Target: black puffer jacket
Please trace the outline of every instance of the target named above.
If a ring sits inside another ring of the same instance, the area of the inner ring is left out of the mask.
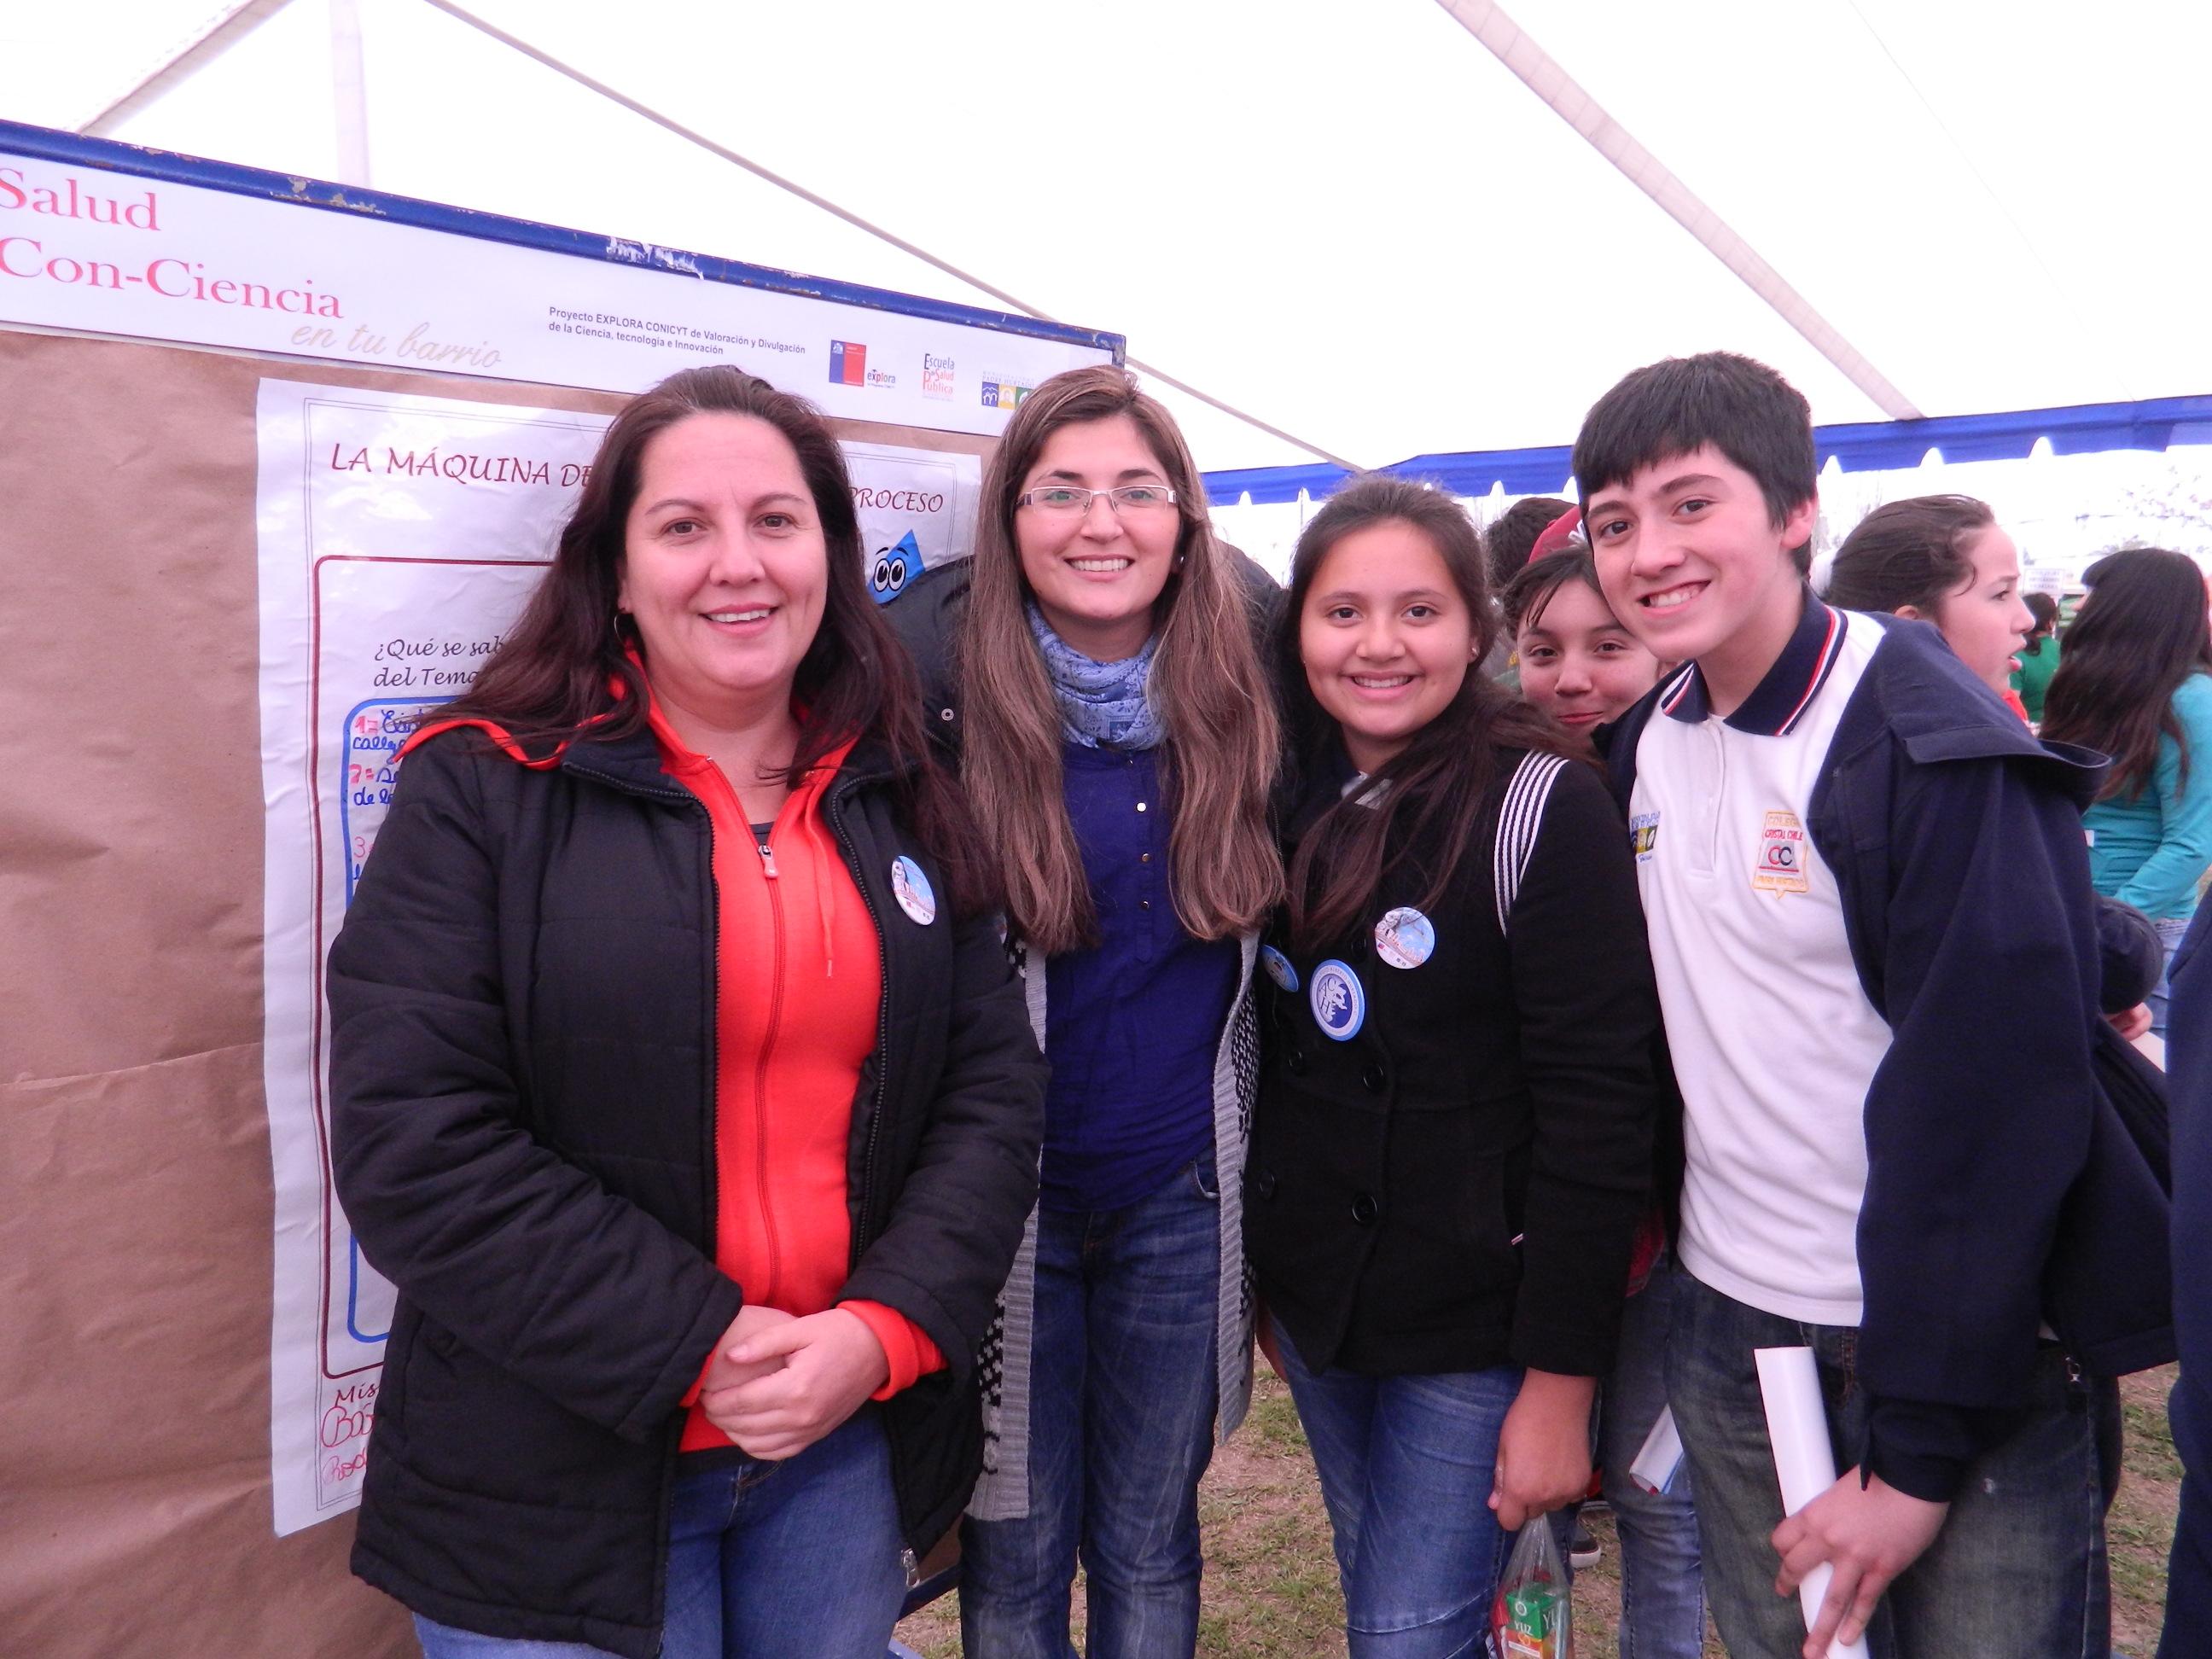
[[[652,737],[571,747],[556,769],[529,770],[465,729],[433,738],[405,761],[392,806],[331,955],[333,1146],[337,1188],[365,1253],[401,1290],[386,1358],[353,1563],[359,1575],[433,1620],[498,1636],[586,1643],[646,1659],[659,1647],[668,1505],[686,1393],[744,1297],[714,1264],[716,906],[706,809],[662,771]],[[879,1301],[916,1322],[949,1362],[881,1408],[906,1537],[920,1551],[953,1523],[981,1463],[974,1359],[1035,1196],[1045,1072],[992,921],[912,922],[890,896],[890,866],[902,854],[943,879],[896,814],[889,767],[861,749],[846,762],[825,800],[830,827],[878,928],[883,969],[882,1026],[854,1104],[848,1182],[854,1267],[839,1297]]]

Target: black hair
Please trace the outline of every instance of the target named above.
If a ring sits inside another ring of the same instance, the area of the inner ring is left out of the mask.
[[[2023,601],[2034,618],[2034,623],[2023,645],[2022,651],[2025,655],[2039,656],[2045,641],[2055,635],[2060,614],[2059,600],[2047,592],[2036,592],[2023,595]]]
[[[2209,623],[2204,575],[2192,559],[2175,551],[2136,548],[2110,554],[2091,565],[2083,578],[2090,591],[2065,636],[2065,649],[2046,692],[2042,737],[2104,751],[2113,758],[2101,794],[2139,799],[2153,780],[2161,734],[2173,738],[2180,750],[2180,779],[2185,784],[2191,761],[2187,738],[2172,710],[2173,694],[2193,672],[2212,670],[2212,623]]]
[[[1581,498],[1586,505],[1602,489],[1624,483],[1642,469],[1710,445],[1758,483],[1774,526],[1817,494],[1818,465],[1808,403],[1774,369],[1741,355],[1717,351],[1662,361],[1630,372],[1590,408],[1573,447],[1572,465]],[[1790,551],[1801,576],[1810,571],[1808,543]]]
[[[1495,638],[1481,537],[1463,507],[1439,489],[1386,474],[1369,474],[1347,482],[1306,526],[1297,545],[1277,644],[1291,730],[1301,761],[1309,766],[1338,729],[1311,692],[1299,651],[1303,607],[1329,551],[1346,537],[1380,523],[1403,522],[1434,546],[1469,613],[1474,651],[1460,689],[1450,702],[1373,775],[1375,787],[1336,802],[1303,837],[1289,868],[1291,932],[1300,949],[1321,949],[1358,922],[1389,869],[1413,847],[1440,835],[1443,853],[1428,869],[1430,887],[1419,905],[1431,907],[1469,850],[1480,805],[1494,778],[1498,750],[1533,750],[1577,758],[1573,742],[1549,716],[1516,701],[1479,667]]]
[[[1483,541],[1488,575],[1493,592],[1502,592],[1526,563],[1535,543],[1552,523],[1573,509],[1573,504],[1556,496],[1528,496],[1513,504],[1484,532]]]
[[[1505,586],[1499,601],[1508,635],[1517,635],[1524,625],[1536,626],[1556,592],[1570,581],[1579,580],[1604,599],[1591,551],[1585,546],[1571,544],[1525,565]]]

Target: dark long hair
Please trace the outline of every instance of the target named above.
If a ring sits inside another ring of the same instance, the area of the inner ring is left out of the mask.
[[[1382,523],[1403,522],[1435,546],[1471,617],[1474,649],[1464,681],[1453,701],[1373,775],[1371,785],[1330,807],[1303,836],[1289,869],[1290,915],[1293,940],[1302,951],[1319,950],[1351,930],[1364,916],[1386,875],[1416,847],[1440,842],[1443,850],[1419,907],[1431,908],[1448,888],[1474,837],[1501,749],[1534,750],[1578,759],[1573,742],[1549,717],[1514,699],[1480,669],[1497,634],[1487,592],[1483,542],[1466,512],[1449,496],[1432,488],[1387,475],[1369,475],[1347,483],[1308,524],[1297,544],[1278,645],[1292,738],[1303,763],[1311,769],[1339,732],[1310,690],[1299,649],[1302,609],[1328,552],[1345,537]]]
[[[2090,591],[2064,637],[2064,648],[2046,693],[2041,736],[2104,751],[2114,760],[2101,794],[2139,799],[2153,780],[2160,735],[2172,736],[2179,744],[2183,782],[2191,762],[2187,738],[2172,709],[2173,694],[2192,672],[2212,670],[2212,634],[2204,576],[2193,560],[2175,551],[2134,548],[2110,554],[2089,567],[2083,578]]]
[[[853,738],[870,738],[889,752],[914,830],[950,879],[955,910],[969,915],[995,903],[994,885],[956,787],[932,759],[921,722],[919,684],[910,661],[864,589],[863,546],[843,455],[822,413],[809,402],[730,365],[683,369],[632,400],[608,427],[547,574],[469,690],[438,713],[441,719],[479,719],[499,725],[527,751],[544,754],[568,743],[617,741],[647,726],[647,698],[629,653],[644,647],[615,617],[624,563],[626,521],[639,489],[643,453],[656,435],[696,415],[726,414],[761,420],[778,430],[795,451],[827,544],[826,597],[821,623],[799,666],[793,696],[808,712],[786,780],[793,787],[827,754]]]
[[[1932,623],[1942,600],[1966,588],[1974,574],[1966,544],[1995,524],[1994,512],[1984,501],[1961,495],[1938,495],[1911,498],[1881,505],[1867,514],[1845,538],[1834,557],[1826,599],[1838,608],[1890,613],[1909,606]]]

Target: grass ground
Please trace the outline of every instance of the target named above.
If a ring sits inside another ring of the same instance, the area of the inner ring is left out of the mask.
[[[1251,1416],[1229,1445],[1218,1451],[1200,1492],[1200,1510],[1206,1561],[1199,1652],[1209,1659],[1314,1659],[1342,1653],[1341,1605],[1317,1483],[1287,1390],[1263,1365]],[[2166,1400],[2173,1376],[2169,1369],[2129,1379],[2122,1386],[2127,1433],[2123,1485],[2109,1520],[2116,1653],[2147,1659],[2156,1646],[2180,1472],[2166,1425]],[[1608,1517],[1592,1522],[1605,1553],[1599,1566],[1577,1575],[1575,1594],[1577,1659],[1617,1659],[1614,1631],[1619,1614],[1618,1552]],[[957,1602],[949,1596],[905,1621],[898,1635],[926,1659],[959,1659]],[[1079,1583],[1073,1613],[1080,1642],[1082,1598]],[[1709,1636],[1706,1654],[1718,1659],[1725,1650]]]

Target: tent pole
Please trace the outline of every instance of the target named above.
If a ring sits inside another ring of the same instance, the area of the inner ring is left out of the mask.
[[[1686,230],[1872,400],[1892,420],[1921,419],[1921,411],[1736,232],[1626,131],[1492,0],[1437,0],[1442,8],[1628,179]]]
[[[371,185],[368,105],[360,0],[329,0],[333,104],[336,128],[338,179],[342,182],[367,189]]]
[[[110,137],[127,120],[216,60],[283,8],[289,0],[241,0],[215,18],[131,88],[77,127],[80,135]]]
[[[428,5],[680,138],[827,213],[1016,311],[1041,321],[1060,322],[1059,319],[688,127],[477,16],[451,0],[423,0]],[[1153,366],[1130,356],[1128,366],[1281,441],[1349,471],[1361,470],[1357,465],[1236,407]]]

